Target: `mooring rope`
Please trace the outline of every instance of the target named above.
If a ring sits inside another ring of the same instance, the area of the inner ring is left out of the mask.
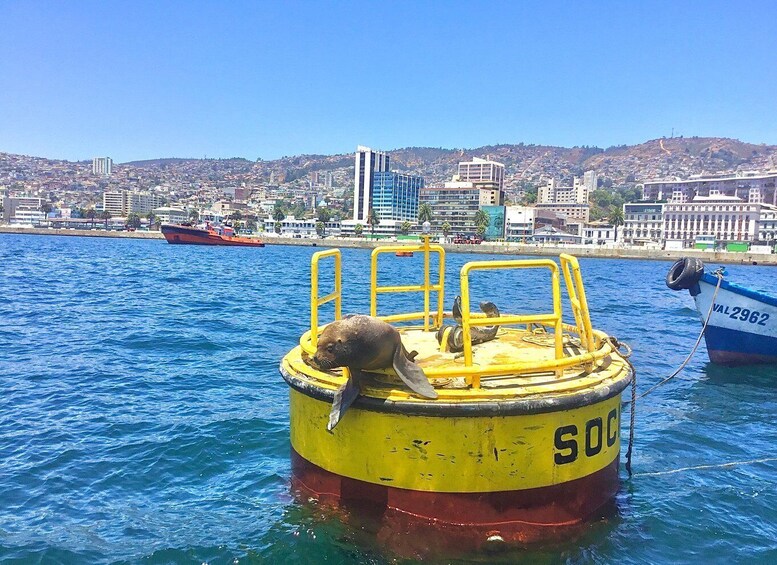
[[[674,474],[687,471],[696,470],[701,470],[725,468],[732,468],[737,466],[768,462],[777,461],[777,457],[770,457],[766,458],[732,462],[717,464],[701,465],[686,467],[665,471],[649,472],[637,473],[636,476],[658,476]]]
[[[695,353],[705,332],[714,309],[715,300],[723,279],[722,270],[720,269],[713,274],[717,275],[718,279],[702,329],[690,353],[676,371],[638,396],[636,394],[636,370],[631,362],[628,358],[631,354],[631,349],[628,347],[628,353],[623,357],[631,369],[633,377],[632,376],[631,400],[623,403],[630,406],[630,424],[629,439],[626,457],[626,467],[629,477],[633,476],[631,464],[634,436],[636,400],[644,397],[676,376],[683,370]],[[617,349],[621,345],[616,339],[611,338],[612,343]],[[652,473],[640,473],[638,476],[650,475]],[[678,471],[671,471],[666,474]]]
[[[719,278],[714,292],[712,298],[708,312],[704,321],[702,329],[690,353],[683,362],[672,374],[656,384],[638,396],[637,399],[643,398],[656,389],[675,377],[684,369],[695,353],[705,332],[714,309],[715,300],[723,278],[721,271],[719,270],[714,273]],[[632,398],[632,403],[635,401]]]

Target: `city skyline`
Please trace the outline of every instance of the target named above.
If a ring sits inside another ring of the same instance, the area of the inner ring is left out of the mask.
[[[40,2],[0,3],[0,49],[6,56],[0,58],[0,152],[78,161],[108,154],[116,163],[165,157],[275,159],[287,155],[351,153],[355,139],[385,151],[412,146],[456,148],[520,142],[565,147],[584,145],[607,147],[674,135],[724,137],[777,145],[777,124],[772,119],[777,72],[772,60],[777,44],[769,23],[777,16],[777,3],[753,1],[738,3],[600,2],[562,3],[491,3],[487,9],[465,2],[395,2],[386,8],[354,3],[135,3],[131,5],[85,2],[56,5]],[[377,10],[368,23],[360,20],[364,8]]]

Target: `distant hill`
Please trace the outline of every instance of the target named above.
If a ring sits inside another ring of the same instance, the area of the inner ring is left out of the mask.
[[[628,186],[649,179],[673,177],[685,178],[697,174],[730,173],[737,171],[775,169],[777,164],[777,145],[752,144],[733,139],[708,137],[676,137],[650,140],[637,145],[602,148],[585,146],[570,148],[529,144],[503,144],[464,149],[411,147],[389,150],[392,170],[423,176],[428,186],[444,182],[457,172],[457,162],[470,160],[474,157],[488,158],[506,164],[506,188],[513,190],[539,184],[551,176],[563,182],[594,168],[605,186]],[[197,185],[203,181],[215,186],[234,186],[241,183],[248,186],[306,187],[312,173],[331,172],[334,188],[347,189],[353,184],[354,154],[286,156],[276,160],[164,158],[115,164],[116,175],[109,181],[97,181],[90,177],[91,170],[89,162],[78,163],[0,153],[0,185],[37,180],[58,178],[58,186],[95,186],[98,190],[107,182],[118,183],[123,175],[139,186],[168,183],[172,186]],[[84,175],[77,183],[72,180],[79,175]]]

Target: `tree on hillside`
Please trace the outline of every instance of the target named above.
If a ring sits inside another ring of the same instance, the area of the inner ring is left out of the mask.
[[[433,215],[431,207],[428,203],[423,203],[419,206],[418,213],[418,221],[420,225],[427,221],[431,223]]]
[[[380,223],[380,219],[374,209],[370,209],[368,212],[367,222],[371,229],[371,233],[374,239],[375,227]]]
[[[328,208],[322,207],[317,208],[317,216],[320,221],[325,223],[330,221],[332,217],[332,212]]]
[[[403,235],[407,235],[409,232],[412,226],[410,222],[409,221],[405,221],[401,224],[400,228],[401,232]]]

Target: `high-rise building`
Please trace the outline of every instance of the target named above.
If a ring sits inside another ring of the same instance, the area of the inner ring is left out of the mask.
[[[355,156],[354,204],[354,221],[361,222],[366,222],[370,210],[372,206],[373,188],[373,173],[382,172],[388,172],[390,160],[387,153],[375,151],[367,147],[358,146]]]
[[[112,166],[113,162],[110,157],[97,157],[93,159],[92,168],[94,175],[101,175],[110,176],[112,173]]]
[[[587,198],[596,190],[597,190],[598,178],[595,170],[584,171],[583,184],[586,188],[588,192]]]
[[[537,204],[587,204],[590,194],[592,191],[591,186],[596,183],[596,175],[594,171],[589,171],[584,178],[574,177],[572,186],[562,186],[556,182],[553,178],[547,181],[545,185],[538,188],[538,193]]]
[[[395,172],[374,172],[372,179],[372,208],[377,214],[380,221],[394,220],[401,221],[415,221],[418,215],[419,197],[420,190],[424,187],[424,178]]]
[[[487,186],[477,186],[480,188],[492,187],[501,191],[504,187],[504,176],[505,166],[501,163],[479,158],[473,158],[473,160],[468,162],[459,162],[458,167],[458,176],[460,181],[465,182],[471,182],[477,185],[489,185]]]

